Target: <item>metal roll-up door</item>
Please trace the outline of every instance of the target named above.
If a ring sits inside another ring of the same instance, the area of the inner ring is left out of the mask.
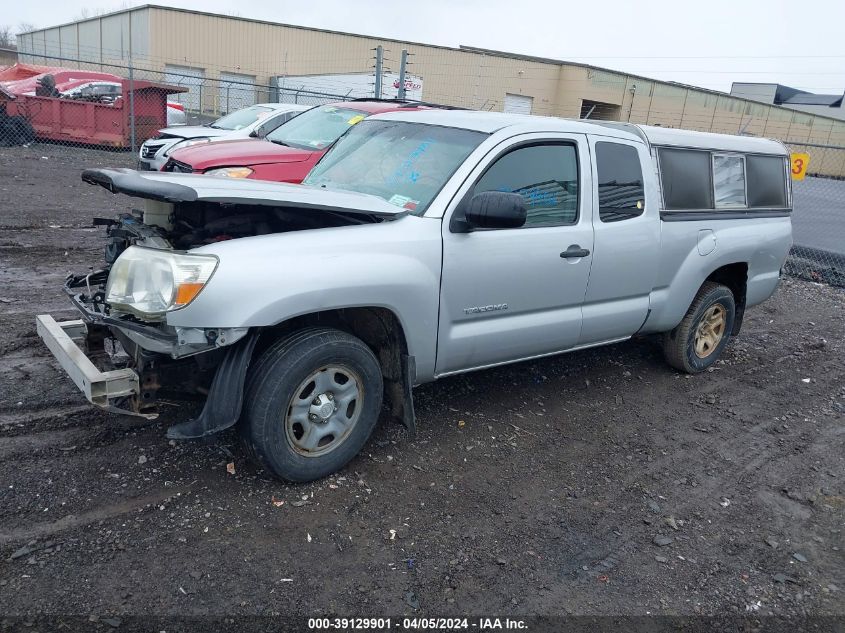
[[[175,65],[165,65],[165,83],[188,88],[188,92],[171,95],[169,99],[180,103],[188,110],[199,111],[202,98],[202,93],[205,80],[205,73],[204,69],[195,68]]]
[[[504,112],[519,114],[531,114],[533,103],[533,97],[529,96],[519,95],[507,93],[505,96],[504,105]]]
[[[222,114],[228,113],[256,104],[256,97],[255,76],[246,75],[237,73],[229,73],[221,72],[219,76],[218,110]]]

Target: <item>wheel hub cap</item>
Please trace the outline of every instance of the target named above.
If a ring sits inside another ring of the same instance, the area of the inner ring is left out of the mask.
[[[337,408],[330,394],[321,393],[315,398],[310,408],[310,414],[324,423],[328,421]]]
[[[717,303],[709,307],[702,317],[696,329],[694,341],[694,351],[699,358],[705,358],[711,355],[718,346],[724,336],[727,319],[727,313],[725,309],[722,305]]]
[[[360,417],[364,395],[363,381],[355,371],[348,367],[338,364],[326,366],[314,371],[303,380],[294,392],[284,416],[284,424],[286,439],[293,450],[306,457],[319,457],[340,446],[347,438]]]

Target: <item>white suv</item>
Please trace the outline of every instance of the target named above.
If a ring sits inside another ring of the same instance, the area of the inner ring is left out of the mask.
[[[274,103],[263,103],[254,105],[228,114],[207,125],[170,127],[162,129],[156,137],[149,139],[142,144],[139,155],[139,169],[158,171],[167,161],[170,154],[173,150],[213,140],[226,140],[252,137],[261,138],[311,106]]]

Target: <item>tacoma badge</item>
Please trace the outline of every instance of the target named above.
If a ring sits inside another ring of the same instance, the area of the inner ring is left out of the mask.
[[[508,304],[504,303],[500,304],[495,304],[484,306],[479,306],[464,308],[465,314],[474,314],[478,313],[495,311],[508,310]]]

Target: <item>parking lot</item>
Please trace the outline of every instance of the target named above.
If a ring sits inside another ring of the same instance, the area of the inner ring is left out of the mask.
[[[668,368],[654,339],[645,339],[443,380],[415,390],[419,434],[411,439],[400,426],[381,426],[360,456],[336,477],[301,486],[284,485],[251,466],[232,432],[196,442],[168,443],[164,428],[187,413],[174,404],[155,422],[114,417],[89,407],[35,334],[34,314],[46,312],[75,319],[60,288],[67,271],[81,272],[102,262],[101,230],[89,228],[91,216],[109,217],[130,202],[79,180],[82,167],[132,165],[128,154],[37,145],[0,150],[0,419],[0,586],[6,615],[37,616],[71,614],[119,622],[134,614],[188,615],[352,614],[631,614],[843,615],[845,490],[845,290],[786,278],[774,298],[748,312],[742,333],[712,371],[691,378]]]

